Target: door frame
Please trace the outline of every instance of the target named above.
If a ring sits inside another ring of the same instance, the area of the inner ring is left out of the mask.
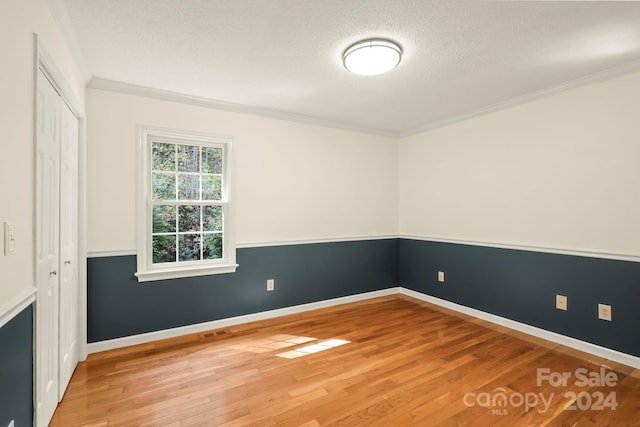
[[[60,95],[62,100],[78,118],[78,264],[78,340],[78,358],[80,362],[86,360],[87,354],[87,313],[86,230],[86,115],[83,105],[77,98],[66,81],[64,74],[60,72],[55,63],[38,34],[34,32],[34,48],[33,103],[34,107],[33,120],[33,135],[34,151],[37,143],[37,100],[38,74],[41,70]],[[37,361],[36,347],[40,334],[46,333],[38,329],[36,319],[34,318],[33,340],[34,344],[33,364],[34,368],[34,425],[39,426],[43,424],[38,419],[36,408],[40,377],[37,371]],[[35,199],[37,195],[34,181],[33,207],[33,226],[35,231],[36,224]],[[34,285],[36,282],[36,254],[37,246],[34,245],[34,262],[33,269]],[[35,156],[33,160],[35,174]],[[34,310],[34,316],[37,316],[37,310]]]

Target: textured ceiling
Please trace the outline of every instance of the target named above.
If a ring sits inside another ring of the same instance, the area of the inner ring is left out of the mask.
[[[49,0],[65,11],[96,87],[108,80],[188,95],[291,118],[394,135],[404,135],[518,99],[565,85],[585,77],[613,69],[634,70],[640,59],[640,2],[528,2],[387,0]],[[405,50],[400,66],[384,76],[361,77],[348,73],[341,64],[341,53],[352,43],[369,36],[397,40]]]

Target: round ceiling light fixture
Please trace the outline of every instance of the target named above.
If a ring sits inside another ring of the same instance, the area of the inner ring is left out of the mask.
[[[399,45],[392,41],[381,39],[368,39],[356,43],[347,48],[343,55],[343,64],[347,70],[358,75],[371,76],[382,74],[391,70],[397,66],[401,60],[402,50]]]

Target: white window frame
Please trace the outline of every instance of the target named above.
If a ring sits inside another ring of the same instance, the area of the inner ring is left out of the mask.
[[[231,137],[202,133],[145,126],[138,126],[138,163],[139,167],[137,181],[137,225],[136,229],[137,251],[137,271],[135,275],[139,282],[209,275],[235,272],[237,267],[235,242],[233,190],[234,166],[234,141]],[[215,260],[153,264],[152,259],[152,216],[151,179],[151,140],[170,143],[206,146],[222,146],[224,155],[223,162],[222,202],[224,206],[223,241],[223,258]]]

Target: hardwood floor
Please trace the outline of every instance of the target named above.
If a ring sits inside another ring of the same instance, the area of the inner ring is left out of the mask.
[[[403,296],[390,296],[219,330],[94,354],[78,366],[63,401],[56,412],[50,426],[293,426],[362,425],[383,426],[543,425],[562,426],[615,426],[640,425],[640,371]],[[609,382],[582,386],[581,376],[599,376],[602,372]],[[553,381],[566,371],[570,376],[564,385],[553,386]],[[538,386],[538,369],[547,368],[551,383],[544,378]]]

